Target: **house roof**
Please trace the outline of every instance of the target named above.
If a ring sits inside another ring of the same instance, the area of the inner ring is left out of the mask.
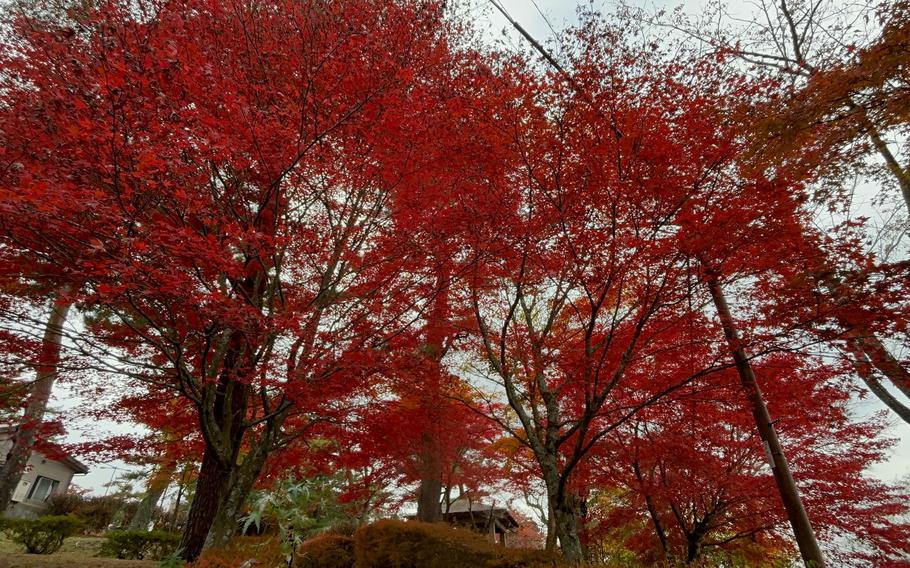
[[[40,444],[50,451],[35,450],[49,460],[56,461],[65,465],[78,474],[86,474],[90,471],[87,466],[64,451],[60,445],[48,441],[44,441]],[[8,426],[0,426],[0,435],[7,434],[11,434],[15,429]]]
[[[448,507],[448,511],[444,516],[464,517],[476,514],[494,518],[500,521],[508,528],[516,528],[520,525],[507,508],[503,507],[496,507],[492,505],[459,498]]]
[[[56,460],[61,461],[67,465],[74,470],[77,474],[86,474],[90,471],[87,466],[78,460],[69,455],[65,455],[63,460]]]

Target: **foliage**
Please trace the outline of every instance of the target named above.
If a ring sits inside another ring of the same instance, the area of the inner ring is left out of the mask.
[[[185,568],[185,563],[180,555],[180,550],[179,548],[162,558],[158,568]]]
[[[234,537],[226,546],[219,548],[210,548],[204,551],[197,560],[191,564],[192,568],[239,568],[249,565],[250,561],[256,566],[275,567],[286,564],[286,559],[279,542],[273,535],[269,537]]]
[[[51,554],[60,549],[65,538],[78,533],[83,526],[82,521],[71,515],[55,515],[41,517],[34,519],[18,519],[6,518],[0,519],[0,528],[9,538],[25,547],[27,552],[31,554]]]
[[[85,530],[94,533],[104,532],[110,528],[119,528],[127,522],[137,508],[137,501],[117,495],[97,496],[84,495],[74,491],[69,491],[52,495],[48,499],[49,515],[74,515],[84,522]],[[118,518],[121,525],[112,527],[111,526]]]
[[[101,548],[100,555],[122,559],[140,560],[145,559],[160,560],[169,556],[176,550],[180,540],[179,533],[160,531],[128,530],[126,531],[110,531],[105,536],[105,541]]]
[[[528,550],[504,548],[487,540],[481,535],[465,529],[453,528],[444,524],[437,524],[384,520],[359,528],[355,536],[355,555],[357,568],[457,568],[476,567],[499,568],[542,568],[554,566],[555,560],[549,553],[539,550]]]
[[[254,492],[250,511],[244,519],[244,531],[254,525],[258,530],[264,525],[272,524],[278,527],[280,543],[286,557],[291,558],[302,542],[314,534],[328,530],[353,533],[356,522],[349,503],[339,501],[345,490],[346,481],[341,473],[330,475],[317,474],[300,479],[285,479],[275,482],[270,488]]]
[[[301,543],[296,550],[293,565],[297,568],[353,568],[355,559],[354,554],[354,539],[346,536],[331,534],[324,534],[316,536]]]
[[[146,452],[200,467],[180,480],[195,487],[180,552],[193,560],[209,535],[218,547],[199,561],[226,566],[251,552],[231,553],[228,542],[249,502],[244,528],[278,527],[267,554],[289,558],[316,533],[365,523],[419,483],[418,502],[430,512],[456,488],[481,495],[503,477],[511,484],[545,488],[542,509],[568,560],[580,562],[585,546],[613,562],[746,562],[790,556],[787,520],[755,429],[777,425],[816,531],[833,544],[845,534],[862,545],[844,555],[882,565],[907,553],[906,506],[887,485],[864,479],[864,469],[888,451],[879,424],[850,417],[851,369],[873,389],[879,372],[910,394],[906,356],[887,352],[907,342],[910,263],[882,263],[864,250],[862,220],[827,228],[812,208],[813,184],[826,175],[843,183],[858,161],[877,153],[910,196],[906,168],[887,162],[889,135],[907,133],[906,65],[910,12],[907,0],[881,6],[879,39],[853,49],[841,65],[815,65],[800,53],[804,41],[771,41],[785,51],[768,59],[737,40],[709,57],[702,48],[642,40],[638,27],[590,12],[558,42],[568,72],[545,73],[526,55],[475,45],[469,23],[443,2],[418,0],[112,1],[44,19],[10,16],[0,46],[0,326],[2,378],[32,367],[40,330],[32,313],[56,289],[84,318],[84,325],[65,326],[74,365],[89,370],[86,391],[97,395],[91,417],[140,421],[154,433],[145,440],[109,440],[114,457]],[[358,529],[354,553],[361,565],[502,566],[550,562],[541,552],[504,551],[463,530],[388,521]],[[51,502],[52,511],[84,517],[91,531],[126,521],[132,500],[65,496]],[[785,68],[791,88],[724,65],[735,50]],[[756,422],[737,379],[732,366],[754,369],[773,416]],[[791,3],[805,9],[805,41],[828,36],[812,20],[820,3],[794,0],[766,13],[784,23]],[[146,555],[153,533],[110,534],[114,554]],[[720,327],[714,312],[723,287],[733,300]],[[843,367],[812,353],[833,346],[845,353]],[[0,402],[21,404],[10,383],[1,383]],[[760,122],[742,109],[766,109]],[[325,536],[315,547],[345,541]]]

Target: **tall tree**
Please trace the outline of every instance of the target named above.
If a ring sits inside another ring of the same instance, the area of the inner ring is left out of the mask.
[[[499,252],[490,262],[479,262],[470,282],[477,331],[478,371],[502,388],[511,412],[496,417],[533,454],[543,480],[563,556],[572,561],[582,560],[579,525],[585,500],[579,473],[591,448],[640,410],[679,386],[722,365],[711,365],[693,372],[654,377],[650,362],[656,352],[684,354],[692,345],[666,332],[695,314],[687,306],[689,271],[680,252],[671,223],[683,203],[713,183],[717,162],[725,157],[729,143],[711,115],[710,88],[690,86],[681,74],[682,67],[660,62],[660,55],[623,45],[621,33],[592,18],[577,34],[577,42],[566,51],[573,54],[574,80],[569,85],[557,74],[540,83],[526,82],[526,93],[501,120],[512,139],[511,172],[490,197],[501,203]],[[707,76],[711,65],[695,62]]]
[[[906,273],[893,268],[901,263],[907,231],[909,165],[900,163],[907,130],[907,80],[901,64],[907,54],[908,8],[906,2],[863,3],[847,7],[832,1],[785,0],[760,2],[746,23],[729,15],[724,4],[715,5],[702,22],[660,18],[660,22],[711,45],[722,57],[746,63],[755,79],[765,82],[764,92],[743,124],[754,142],[750,151],[761,165],[776,161],[814,186],[815,196],[828,210],[851,218],[860,205],[856,199],[855,177],[879,186],[875,199],[886,219],[873,235],[866,234],[872,245],[863,245],[870,258],[857,262],[848,273],[836,258],[807,265],[808,276],[839,310],[834,310],[839,333],[822,332],[838,345],[872,393],[906,422],[910,416],[907,402],[884,387],[888,383],[906,396],[910,379],[907,363],[893,353],[896,346],[906,341],[905,325],[889,325],[891,315],[905,312],[903,305],[877,313],[862,303],[864,290],[850,287],[865,280],[888,278],[899,285]],[[902,197],[900,206],[891,204],[897,194]]]
[[[791,556],[792,545],[786,535],[786,516],[768,472],[768,457],[757,438],[748,407],[730,370],[694,383],[663,404],[646,410],[623,429],[625,436],[608,440],[613,447],[594,454],[596,487],[618,488],[608,506],[597,510],[599,525],[591,530],[599,537],[619,537],[638,553],[642,562],[668,560],[763,563],[775,557],[784,560]],[[880,564],[897,561],[905,554],[907,526],[897,520],[898,511],[905,506],[896,487],[884,485],[863,473],[872,461],[883,459],[888,444],[877,441],[880,422],[856,422],[849,409],[850,392],[842,388],[842,372],[850,368],[794,353],[776,353],[753,365],[759,378],[773,377],[764,393],[770,407],[781,419],[777,424],[807,487],[807,508],[818,521],[821,534],[841,543],[830,555],[839,566],[865,562]],[[647,514],[648,523],[635,523]]]
[[[356,382],[370,367],[362,355],[381,345],[381,337],[406,324],[408,273],[397,270],[389,207],[391,191],[420,174],[420,164],[404,149],[410,124],[432,103],[414,86],[429,78],[448,52],[438,6],[419,2],[377,3],[274,2],[268,5],[239,5],[204,0],[177,5],[170,3],[114,4],[93,12],[76,27],[18,21],[12,41],[3,48],[3,136],[8,165],[3,197],[19,251],[36,251],[49,242],[70,272],[87,282],[81,299],[91,313],[96,347],[115,351],[134,379],[161,385],[186,398],[194,408],[205,450],[181,550],[187,559],[196,557],[204,543],[221,544],[233,531],[241,506],[271,451],[290,435],[296,406],[342,376]],[[87,242],[91,259],[74,254]]]

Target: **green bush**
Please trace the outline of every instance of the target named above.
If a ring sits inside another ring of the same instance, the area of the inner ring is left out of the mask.
[[[118,517],[123,521],[131,519],[138,506],[138,501],[115,495],[103,496],[87,496],[71,491],[52,495],[47,500],[49,515],[75,515],[84,521],[86,530],[93,533],[106,531]]]
[[[537,550],[507,549],[488,541],[482,536],[466,529],[453,528],[447,525],[385,520],[359,528],[355,536],[355,555],[357,568],[548,568],[557,566],[556,560],[546,552]]]
[[[65,538],[74,534],[81,530],[83,526],[82,520],[70,515],[60,515],[56,516],[46,516],[33,519],[0,519],[0,528],[11,540],[25,546],[27,552],[33,554],[51,554],[60,549]]]
[[[157,531],[131,530],[127,531],[110,531],[105,535],[106,541],[101,545],[100,556],[114,557],[119,559],[142,560],[160,560],[170,555],[176,550],[180,540],[180,534],[166,531]]]
[[[305,541],[298,547],[293,564],[295,568],[353,568],[355,560],[354,555],[354,538],[335,534],[323,534]]]

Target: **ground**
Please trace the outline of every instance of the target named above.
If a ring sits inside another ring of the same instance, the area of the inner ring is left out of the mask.
[[[50,555],[44,555],[26,554],[23,548],[0,534],[0,568],[152,568],[157,568],[160,563],[156,561],[121,560],[108,558],[100,558],[96,555],[103,539],[99,537],[71,537],[66,539],[60,551]]]

